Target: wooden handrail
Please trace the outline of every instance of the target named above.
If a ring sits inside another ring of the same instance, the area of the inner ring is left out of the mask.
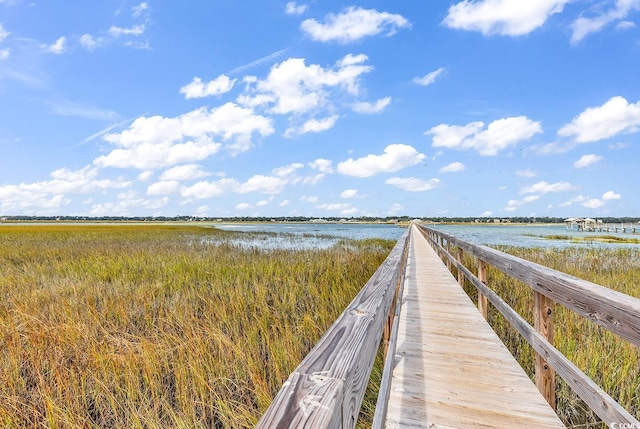
[[[504,253],[488,247],[467,242],[456,237],[421,225],[420,230],[440,255],[445,257],[447,264],[454,266],[477,288],[480,295],[485,296],[535,350],[538,372],[548,363],[600,418],[610,426],[614,423],[627,423],[640,426],[639,422],[559,351],[553,345],[553,336],[548,334],[549,328],[543,309],[551,316],[553,312],[549,312],[553,300],[628,340],[636,345],[640,344],[640,299],[632,297],[546,267]],[[485,284],[484,264],[492,265],[504,273],[525,283],[537,293],[538,309],[538,331],[534,328],[499,296]],[[460,262],[460,254],[452,255],[449,250],[452,245],[468,252],[479,260],[479,279]],[[549,396],[550,375],[537,374],[538,387],[549,402],[555,402],[555,391]]]
[[[285,382],[269,407],[258,423],[257,428],[351,428],[355,426],[386,320],[393,304],[398,282],[402,275],[409,232],[409,227],[382,264],[354,299]]]

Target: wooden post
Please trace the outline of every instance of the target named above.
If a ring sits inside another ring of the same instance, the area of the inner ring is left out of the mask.
[[[534,292],[534,327],[541,335],[545,337],[550,344],[554,345],[553,306],[555,301],[538,292]],[[535,378],[537,387],[552,408],[556,410],[555,372],[544,358],[540,354],[536,353],[535,359]]]
[[[487,297],[478,289],[478,308],[480,312],[486,321],[488,318],[488,308]],[[486,265],[485,261],[478,259],[478,278],[482,283],[487,284]]]
[[[446,252],[450,255],[451,255],[451,244],[449,240],[447,240],[446,248]],[[447,268],[448,268],[450,272],[452,267],[450,259],[449,258],[446,258],[446,262]]]
[[[464,286],[464,274],[462,270],[458,269],[458,274],[457,276],[458,282],[460,286]],[[463,263],[463,249],[460,247],[458,247],[458,251],[457,258],[458,263],[461,264]]]

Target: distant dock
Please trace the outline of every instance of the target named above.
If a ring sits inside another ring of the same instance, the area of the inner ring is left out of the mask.
[[[623,233],[628,233],[633,234],[640,233],[640,223],[604,223],[598,220],[589,218],[570,218],[565,220],[566,229],[577,229],[578,231],[589,232]]]

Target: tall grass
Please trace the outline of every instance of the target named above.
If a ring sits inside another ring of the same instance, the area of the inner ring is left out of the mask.
[[[379,266],[395,243],[387,241],[343,242],[329,249],[267,250],[235,244],[238,237],[212,228],[155,225],[51,226],[4,226],[0,230],[0,395],[0,426],[11,428],[234,428],[253,427],[283,382]]]
[[[640,418],[640,348],[556,303],[554,318],[555,346],[566,356],[636,418]],[[552,268],[635,297],[640,297],[640,248],[623,248],[617,249],[593,247],[544,248],[504,247],[497,249],[510,254]],[[491,267],[488,271],[488,285],[533,326],[533,293],[528,286],[505,275]],[[579,428],[602,427],[600,420],[557,375],[557,411],[566,426]],[[533,378],[534,370],[534,351],[528,344],[494,308],[490,306],[489,322],[529,375]],[[467,282],[465,288],[472,298],[478,296],[475,288]],[[464,264],[475,273],[475,262],[468,256]]]

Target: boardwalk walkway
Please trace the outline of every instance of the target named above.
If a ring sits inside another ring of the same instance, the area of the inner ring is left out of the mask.
[[[410,246],[403,293],[396,353],[396,365],[393,373],[386,428],[554,428],[565,427],[517,362],[483,318],[449,271],[415,226],[412,226]]]

